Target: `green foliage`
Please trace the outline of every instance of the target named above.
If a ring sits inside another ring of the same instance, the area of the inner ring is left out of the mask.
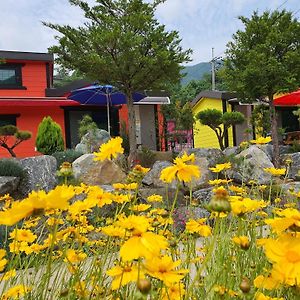
[[[16,134],[18,130],[16,126],[12,125],[7,125],[0,127],[0,136],[12,136]]]
[[[64,150],[64,142],[61,127],[55,121],[54,122],[50,116],[43,118],[42,122],[39,124],[37,136],[36,141],[36,146],[38,151],[44,154],[49,155],[53,154],[55,152]]]
[[[300,122],[300,108],[296,109],[298,110],[293,111],[293,114],[298,117],[299,124]]]
[[[245,118],[243,114],[239,112],[225,112],[223,115],[221,111],[220,111],[216,109],[205,109],[207,110],[200,111],[196,116],[199,120],[202,125],[206,125],[208,126],[216,133],[220,147],[221,151],[225,149],[224,142],[225,134],[229,127],[239,124],[243,123],[245,120]]]
[[[67,162],[71,163],[84,154],[80,152],[72,149],[66,149],[68,150],[56,152],[51,155],[56,158],[57,162],[57,168],[59,169],[63,162]]]
[[[142,147],[141,149],[142,150],[138,152],[138,159],[143,167],[152,167],[155,161],[155,155],[150,149],[146,147]]]
[[[166,31],[165,26],[160,24],[155,17],[156,7],[165,0],[157,0],[153,2],[146,2],[142,0],[133,0],[97,1],[96,6],[90,7],[86,1],[70,0],[71,4],[80,8],[83,12],[86,19],[84,25],[74,28],[68,25],[63,25],[43,23],[48,27],[58,32],[57,38],[57,45],[51,47],[50,52],[57,54],[57,63],[70,70],[77,70],[87,77],[105,84],[110,83],[125,93],[127,97],[129,123],[130,151],[133,159],[136,154],[136,130],[134,110],[132,96],[132,92],[140,90],[159,89],[164,89],[167,83],[175,83],[180,80],[182,67],[182,63],[189,61],[191,50],[183,51],[180,44],[181,40],[177,31]]]
[[[266,137],[270,132],[271,128],[270,119],[270,115],[269,108],[265,105],[257,105],[252,112],[251,117],[251,123],[255,128],[256,133],[260,136]]]
[[[298,140],[294,140],[289,148],[289,153],[293,153],[300,152],[300,144]]]
[[[0,176],[8,176],[19,177],[23,179],[26,175],[26,173],[24,169],[18,163],[13,160],[9,159],[4,159],[0,160]]]
[[[28,131],[18,131],[15,133],[15,137],[18,139],[23,141],[24,140],[28,140],[30,137],[31,139],[32,133]]]
[[[87,132],[96,130],[98,128],[96,123],[95,123],[90,115],[84,115],[82,119],[79,123],[79,137],[82,138]]]

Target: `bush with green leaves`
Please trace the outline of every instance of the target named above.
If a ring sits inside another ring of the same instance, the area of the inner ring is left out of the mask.
[[[14,152],[14,148],[24,141],[28,140],[33,135],[28,131],[23,131],[19,130],[16,126],[12,125],[6,125],[0,127],[0,147],[4,148],[9,152],[12,157],[16,157],[16,153]],[[11,142],[11,138],[14,138],[14,141]]]
[[[26,175],[26,171],[22,168],[20,164],[15,161],[11,159],[1,159],[0,162],[0,176],[5,176],[20,177],[22,180]]]
[[[56,152],[51,155],[56,158],[57,162],[57,168],[59,169],[63,162],[67,162],[72,163],[78,158],[83,155],[83,153],[72,149],[66,149],[68,150]]]
[[[86,114],[87,115],[84,115],[82,119],[79,123],[79,137],[81,138],[87,133],[90,131],[94,131],[99,128],[98,127],[96,123],[93,120],[91,116]]]
[[[221,150],[224,150],[225,148],[224,144],[225,134],[230,127],[239,124],[243,123],[245,120],[245,118],[243,114],[239,112],[227,112],[223,113],[219,110],[215,109],[205,109],[207,110],[200,111],[196,116],[196,117],[200,122],[202,125],[206,125],[210,127],[216,134],[219,144]]]
[[[36,146],[38,151],[42,153],[42,154],[49,155],[53,154],[55,152],[64,150],[64,143],[62,131],[60,125],[54,121],[52,119],[49,115],[48,117],[45,117],[39,125],[38,130],[36,141]]]
[[[251,120],[251,124],[255,127],[256,134],[260,136],[266,137],[270,132],[271,128],[269,107],[265,105],[261,104],[256,106],[252,112],[250,120]]]

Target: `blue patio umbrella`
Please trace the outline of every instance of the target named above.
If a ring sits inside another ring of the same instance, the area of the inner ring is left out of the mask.
[[[76,101],[83,105],[106,105],[107,109],[108,132],[110,135],[110,106],[115,105],[126,104],[126,95],[122,92],[116,90],[113,86],[109,85],[93,85],[78,89],[72,91],[68,98]],[[146,97],[144,93],[135,92],[132,96],[134,102],[138,102]]]

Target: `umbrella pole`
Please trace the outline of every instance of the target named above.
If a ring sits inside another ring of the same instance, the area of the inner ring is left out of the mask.
[[[109,136],[111,132],[110,131],[110,113],[109,100],[107,96],[107,120],[108,130]]]

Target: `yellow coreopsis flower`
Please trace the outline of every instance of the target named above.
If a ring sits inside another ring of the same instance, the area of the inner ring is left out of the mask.
[[[261,137],[257,138],[256,140],[253,140],[249,141],[253,144],[257,144],[261,145],[266,144],[272,141],[272,138],[270,137]]]
[[[162,170],[160,177],[161,180],[167,183],[169,183],[176,179],[180,181],[186,182],[190,182],[193,178],[199,178],[200,176],[200,170],[198,166],[194,165],[186,164],[186,162],[192,161],[194,160],[194,156],[193,154],[189,156],[185,154],[184,155],[183,157],[177,157],[174,161],[174,165],[172,166],[166,167],[166,168]]]
[[[256,277],[254,281],[254,285],[256,288],[263,289],[272,290],[276,289],[280,286],[280,282],[277,280],[276,280],[270,276],[266,277],[262,275],[260,275]]]
[[[232,200],[235,198],[231,197],[229,198],[232,211],[232,213],[239,216],[240,215],[242,215],[246,213],[253,212],[259,209],[263,208],[267,206],[267,204],[265,201],[261,200],[253,200],[249,198],[242,198],[242,200]]]
[[[214,180],[210,180],[207,182],[211,185],[216,185],[225,184],[229,183],[233,181],[231,178],[230,180],[224,179],[216,179]]]
[[[189,271],[185,269],[177,270],[176,269],[181,263],[180,259],[174,262],[171,257],[164,255],[166,256],[160,257],[156,256],[146,261],[145,265],[146,271],[147,274],[162,281],[168,286],[174,283],[176,283],[180,281]]]
[[[264,168],[264,171],[274,176],[278,176],[285,175],[286,171],[286,169],[284,168]]]
[[[258,300],[284,300],[284,298],[283,297],[277,298],[279,297],[271,297],[267,296],[260,292],[259,292],[255,295],[255,299]]]
[[[113,158],[117,158],[118,154],[120,154],[124,153],[124,148],[122,147],[122,143],[123,141],[121,137],[111,138],[107,143],[101,145],[99,149],[99,152],[95,152],[93,153],[95,156],[94,160],[97,161],[103,161],[107,159],[110,160]]]
[[[249,248],[250,244],[249,238],[246,236],[236,236],[232,238],[232,241],[236,244],[240,246],[243,250],[247,250]]]
[[[0,249],[0,272],[3,271],[8,261],[4,257],[6,254],[6,250],[2,249]]]
[[[31,288],[21,284],[10,288],[3,294],[1,299],[19,299],[22,297],[31,290]]]
[[[151,203],[154,202],[161,202],[163,201],[163,197],[160,195],[153,194],[153,195],[147,197],[147,201]]]
[[[126,230],[123,228],[117,226],[111,225],[109,225],[101,228],[101,232],[102,232],[107,235],[110,236],[124,238],[126,234]]]
[[[174,283],[164,287],[162,291],[161,300],[181,300],[185,294],[184,284],[180,282],[176,283]]]
[[[145,174],[150,171],[150,168],[146,168],[141,166],[141,165],[138,164],[134,166],[133,170],[140,172]]]
[[[35,241],[37,237],[37,235],[33,234],[30,230],[20,229],[16,229],[10,233],[10,238],[14,240],[15,241],[20,242],[24,242],[31,243]]]
[[[135,205],[130,208],[130,210],[137,212],[142,212],[147,210],[152,206],[149,204],[137,204],[139,205]]]
[[[65,261],[72,264],[77,264],[84,260],[87,256],[84,252],[80,251],[76,251],[73,249],[68,249],[65,254],[66,258]]]
[[[125,184],[121,183],[116,183],[112,185],[115,190],[136,190],[138,188],[138,184],[136,183]]]
[[[17,270],[14,269],[10,270],[6,272],[0,276],[0,281],[4,280],[5,281],[16,276],[16,271]]]
[[[106,274],[110,276],[114,277],[111,286],[112,290],[116,290],[125,285],[131,282],[135,282],[139,279],[145,278],[145,273],[143,269],[131,264],[125,264],[124,266],[120,266],[120,265],[112,267],[112,268],[106,271]]]
[[[282,232],[287,229],[291,229],[293,231],[300,231],[300,211],[294,208],[286,208],[288,209],[280,210],[276,211],[276,214],[281,217],[272,219],[266,219],[265,222],[271,226],[273,230],[274,231],[279,234]]]
[[[230,162],[226,163],[220,164],[216,164],[216,166],[214,167],[209,168],[212,172],[217,173],[218,173],[224,170],[230,169],[232,167]]]
[[[196,233],[202,236],[206,237],[211,235],[211,227],[205,224],[206,219],[204,218],[201,219],[195,220],[189,220],[186,224],[186,231],[190,233]]]

